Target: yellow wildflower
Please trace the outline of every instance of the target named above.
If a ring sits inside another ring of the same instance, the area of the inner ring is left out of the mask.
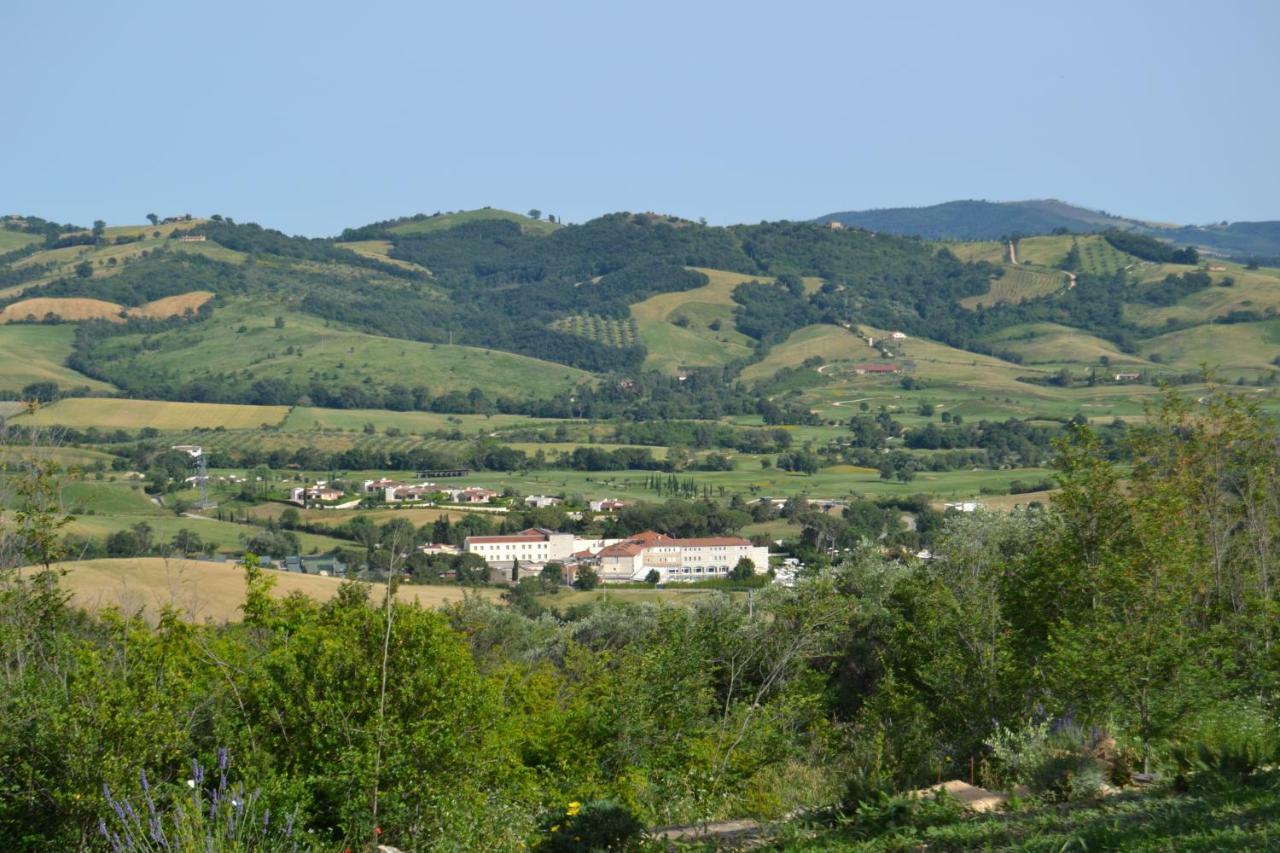
[[[568,808],[566,814],[571,817],[576,816],[579,812],[581,807],[581,803],[577,801],[573,801],[568,804]]]

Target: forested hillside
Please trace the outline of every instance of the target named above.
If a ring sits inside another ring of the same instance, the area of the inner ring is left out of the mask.
[[[796,222],[714,227],[664,215],[617,213],[576,226],[487,210],[392,220],[347,230],[340,240],[293,237],[252,223],[179,217],[144,226],[76,228],[28,218],[5,220],[13,247],[0,261],[0,318],[16,322],[77,323],[72,347],[60,364],[82,375],[81,390],[107,383],[131,396],[167,400],[457,412],[637,414],[651,409],[658,384],[642,377],[655,369],[670,377],[701,370],[703,386],[723,389],[699,400],[679,391],[678,417],[710,411],[717,417],[743,410],[741,376],[768,380],[783,366],[771,352],[810,325],[843,328],[867,340],[876,359],[892,359],[894,352],[875,349],[875,328],[1017,363],[1025,360],[1021,329],[1051,324],[1100,343],[1092,348],[1137,357],[1149,340],[1206,323],[1265,323],[1278,305],[1272,278],[1259,269],[1210,270],[1194,248],[1179,249],[1132,229],[1014,240],[1015,260],[1004,243],[934,243],[857,229]],[[1211,309],[1189,311],[1218,287],[1236,288],[1240,296]],[[822,352],[809,345],[811,358],[854,361],[845,346]],[[1079,360],[1068,346],[1058,364],[1090,370],[1105,364]],[[968,221],[976,227],[1008,207],[985,206]],[[1076,210],[1054,202],[1034,209],[1057,217]],[[791,392],[816,379],[787,374]],[[1193,366],[1182,357],[1171,376]],[[1242,363],[1266,363],[1258,352]]]

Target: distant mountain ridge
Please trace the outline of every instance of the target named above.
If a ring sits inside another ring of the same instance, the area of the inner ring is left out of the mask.
[[[931,240],[989,240],[1006,238],[1012,235],[1031,236],[1060,232],[1087,233],[1110,229],[1130,230],[1173,242],[1195,246],[1210,253],[1242,258],[1274,259],[1280,257],[1280,221],[1222,223],[1208,226],[1180,225],[1143,221],[1085,208],[1054,199],[1005,202],[962,200],[921,207],[907,207],[838,212],[818,217],[820,223],[838,222],[847,226]]]

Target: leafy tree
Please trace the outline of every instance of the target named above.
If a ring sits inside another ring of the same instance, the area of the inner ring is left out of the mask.
[[[172,541],[173,548],[185,556],[189,556],[198,553],[204,549],[204,544],[199,534],[186,528],[182,528],[175,535]]]
[[[595,571],[589,567],[583,567],[578,570],[574,585],[578,589],[586,591],[592,590],[598,587],[600,583],[599,575]]]
[[[37,381],[24,386],[21,393],[21,399],[43,403],[55,401],[60,397],[60,389],[56,382],[50,381]]]
[[[540,577],[548,588],[558,588],[563,582],[563,565],[554,561],[546,564],[540,572]]]
[[[154,213],[148,213],[145,218],[150,222],[152,226],[158,225],[159,220],[159,216]]]

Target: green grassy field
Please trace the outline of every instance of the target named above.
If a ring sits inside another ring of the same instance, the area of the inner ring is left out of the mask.
[[[139,514],[91,515],[79,516],[64,529],[66,533],[104,540],[113,533],[130,528],[139,523],[146,523],[152,530],[153,541],[168,542],[181,530],[185,529],[198,534],[203,542],[214,544],[220,552],[238,553],[244,550],[244,542],[260,531],[253,526],[211,519],[180,517],[162,511],[162,515]],[[297,534],[302,554],[329,553],[336,549],[350,547],[351,542],[326,536],[299,532]]]
[[[977,471],[923,472],[907,483],[879,479],[878,472],[841,465],[824,469],[811,476],[760,468],[758,458],[732,453],[739,461],[739,469],[727,472],[686,472],[679,477],[692,479],[700,490],[705,484],[713,497],[730,494],[784,496],[805,494],[815,497],[875,496],[926,493],[948,498],[977,496],[983,487],[1005,492],[1011,480],[1036,480],[1048,474],[1042,469],[981,470]],[[523,493],[581,494],[589,498],[617,497],[635,500],[660,501],[666,499],[645,488],[646,472],[584,472],[555,470],[524,473],[478,472],[465,479],[467,483],[496,488],[509,486]]]
[[[37,459],[50,461],[65,468],[77,468],[82,469],[101,464],[108,468],[116,457],[106,452],[87,448],[63,446],[50,446],[43,443],[33,450],[30,446],[24,446],[23,437],[20,433],[15,444],[0,445],[0,464],[13,465],[28,459],[35,453]]]
[[[1280,270],[1269,268],[1249,270],[1240,264],[1214,259],[1214,266],[1222,266],[1224,270],[1210,272],[1215,285],[1229,277],[1235,283],[1229,287],[1216,286],[1190,294],[1174,305],[1162,307],[1129,303],[1125,309],[1125,318],[1156,330],[1171,320],[1180,323],[1204,323],[1236,311],[1250,311],[1264,313],[1269,310],[1280,311]],[[1178,265],[1152,265],[1149,275],[1143,277],[1147,280],[1158,280],[1169,274],[1180,274],[1192,268]]]
[[[0,228],[0,255],[23,248],[34,243],[39,242],[43,239],[40,235]]]
[[[242,552],[244,541],[261,531],[258,527],[209,518],[176,516],[170,507],[158,504],[142,490],[141,483],[135,480],[66,479],[61,486],[59,496],[63,507],[76,518],[64,529],[67,534],[105,539],[111,534],[143,522],[151,528],[153,541],[168,543],[182,528],[197,533],[203,541],[214,544],[221,552]],[[327,552],[350,545],[342,540],[315,534],[299,532],[297,536],[303,553]],[[168,496],[165,501],[171,504],[174,496]]]
[[[1007,244],[1002,241],[971,241],[967,242],[951,242],[940,244],[961,260],[969,262],[985,261],[994,264],[1004,264],[1008,259],[1008,253]]]
[[[1261,322],[1203,325],[1154,337],[1143,342],[1141,346],[1143,354],[1149,358],[1160,357],[1162,363],[1186,370],[1197,370],[1204,364],[1219,374],[1221,378],[1234,378],[1246,372],[1251,378],[1261,372],[1271,373],[1276,370],[1275,360],[1280,357],[1280,319]]]
[[[53,381],[63,388],[87,387],[99,391],[113,391],[113,386],[86,376],[64,365],[71,352],[76,328],[69,325],[40,325],[8,324],[0,326],[0,388],[19,390],[29,383],[40,381]]]
[[[146,427],[172,431],[188,430],[194,427],[241,429],[281,423],[289,411],[286,406],[259,406],[228,404],[188,403],[107,398],[68,398],[44,406],[33,414],[22,414],[11,419],[15,425],[62,426],[81,428],[94,426],[104,429],[137,430]]]
[[[1018,262],[1056,268],[1063,262],[1074,240],[1078,244],[1081,260],[1081,272],[1092,274],[1107,274],[1124,269],[1134,270],[1144,265],[1142,261],[1116,249],[1100,235],[1049,235],[1025,238],[1018,242]]]
[[[752,340],[734,329],[733,316],[736,305],[731,296],[734,289],[744,282],[768,279],[709,269],[698,269],[710,278],[708,285],[688,291],[659,294],[631,306],[631,313],[638,326],[640,339],[649,351],[643,367],[669,373],[681,367],[710,366],[723,364],[750,355]],[[681,316],[689,322],[682,327],[674,321]],[[718,321],[721,329],[713,330],[710,325]]]
[[[502,220],[516,222],[526,234],[547,234],[557,230],[560,226],[545,219],[536,220],[524,215],[496,208],[483,208],[474,210],[447,213],[417,221],[409,221],[394,226],[389,229],[392,233],[403,235],[419,234],[448,229],[470,222],[492,220]]]
[[[175,252],[200,255],[218,261],[234,264],[244,264],[248,257],[246,253],[230,249],[212,241],[207,241],[196,243],[190,243],[174,242],[167,244],[168,248]]]
[[[313,379],[340,386],[345,384],[381,388],[394,384],[427,386],[433,395],[479,388],[491,396],[523,398],[553,395],[593,378],[585,371],[521,355],[458,345],[432,344],[377,336],[348,329],[313,316],[290,311],[278,305],[248,300],[233,300],[215,309],[213,320],[191,327],[149,336],[157,348],[139,352],[142,335],[127,335],[112,339],[102,350],[107,364],[114,360],[134,362],[142,368],[170,369],[185,379],[210,374],[236,373],[253,379],[280,378],[307,385]],[[273,320],[283,316],[285,327],[277,328]]]
[[[1071,327],[1050,323],[1032,323],[1011,326],[987,337],[987,342],[1020,355],[1027,364],[1067,365],[1072,364],[1097,365],[1101,357],[1107,357],[1112,364],[1150,365],[1142,356],[1125,354],[1109,341]]]
[[[990,288],[986,294],[961,299],[961,304],[970,309],[1002,303],[1016,303],[1053,294],[1067,286],[1068,278],[1065,273],[1045,268],[1032,268],[1025,266],[1004,265],[1005,272],[1003,276],[992,279]]]
[[[420,433],[457,430],[468,436],[485,435],[506,429],[560,423],[555,421],[538,420],[522,415],[500,414],[488,415],[444,414],[428,412],[398,412],[383,410],[355,409],[331,409],[299,406],[292,409],[283,425],[286,431],[300,431],[321,429],[361,431],[368,424],[373,424],[377,431],[383,432],[388,428],[396,428],[406,432]]]
[[[390,257],[389,252],[393,244],[388,240],[366,240],[337,243],[336,245],[353,252],[358,255],[409,270],[413,270],[429,274],[429,270],[416,264]]]
[[[849,330],[834,325],[820,324],[798,329],[789,336],[786,341],[773,347],[765,358],[743,370],[742,379],[749,382],[769,378],[778,370],[789,367],[799,367],[808,358],[818,356],[829,362],[870,360],[878,360],[878,352],[867,345],[865,341]]]

